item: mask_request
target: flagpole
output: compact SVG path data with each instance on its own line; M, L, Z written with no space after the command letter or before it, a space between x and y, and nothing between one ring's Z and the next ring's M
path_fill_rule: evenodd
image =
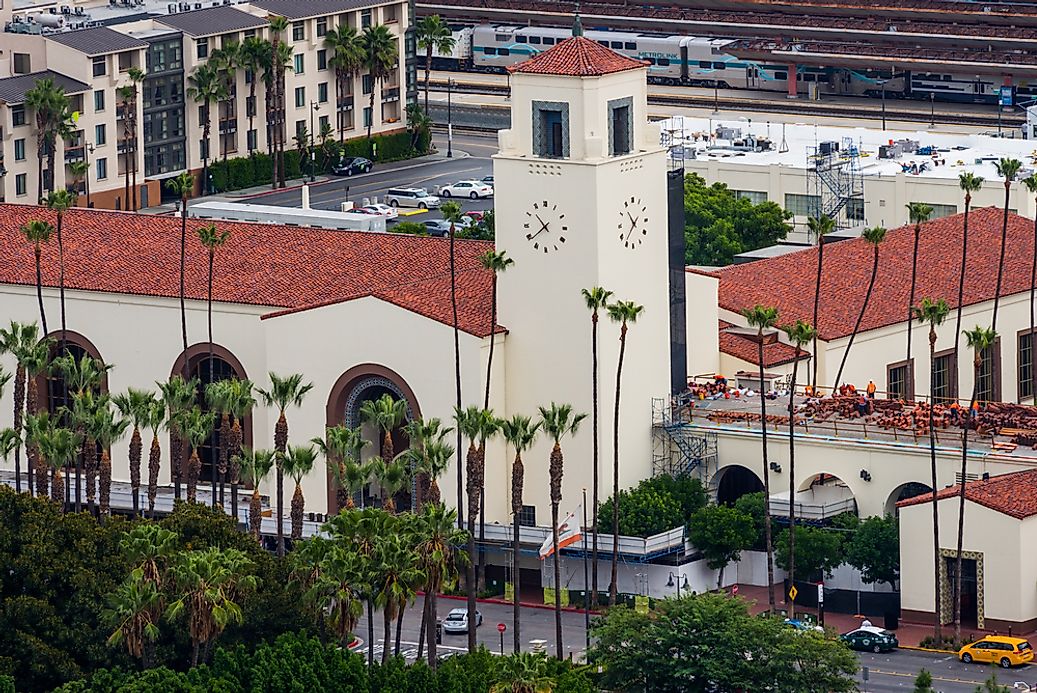
M581 532L583 543L584 588L585 600L585 630L586 650L589 654L590 642L590 599L587 546L586 538L587 532L587 490L583 487L583 502L582 507L583 513L583 531ZM584 655L586 660L587 654Z

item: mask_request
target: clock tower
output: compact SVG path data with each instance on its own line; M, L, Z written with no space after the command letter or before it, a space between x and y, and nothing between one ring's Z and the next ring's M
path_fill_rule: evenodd
M588 415L574 440L563 442L565 461L562 515L580 504L580 489L592 487L592 321L581 291L598 285L613 293L611 301L630 301L645 307L635 324L629 325L623 369L619 434L620 487L627 487L652 474L652 400L670 392L669 275L666 154L656 128L647 122L647 64L618 54L580 34L577 23L573 36L511 69L512 128L499 133L499 153L494 156L496 243L516 263L499 277L499 319L507 329L504 400L507 414L538 415L538 406L566 402ZM616 379L620 330L602 310L598 326L599 377L599 500L611 496ZM542 437L523 458L526 467L525 504L536 506L536 524L549 525L548 464L551 442Z

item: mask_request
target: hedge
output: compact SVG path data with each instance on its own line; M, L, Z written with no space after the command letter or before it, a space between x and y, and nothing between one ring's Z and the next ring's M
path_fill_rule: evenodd
M431 133L423 130L418 139L417 147L411 147L412 136L410 132L402 132L385 135L375 135L370 142L365 138L352 139L343 144L335 143L341 156L363 156L382 163L421 156L429 152L431 144ZM209 167L214 191L231 191L261 185L269 185L272 181L272 161L270 156L264 152L256 151L250 156L211 161ZM300 151L296 149L286 149L284 156L286 179L300 178L305 174L300 158ZM377 145L377 157L371 157L372 142Z

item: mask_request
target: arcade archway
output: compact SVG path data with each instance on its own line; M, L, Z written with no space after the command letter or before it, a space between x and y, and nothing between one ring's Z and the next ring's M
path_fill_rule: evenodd
M924 494L931 494L932 490L931 487L923 483L915 482L908 482L897 487L891 492L885 504L884 509L885 514L894 516L898 515L897 503L904 500Z
M731 465L720 469L717 473L717 504L732 506L741 496L764 491L763 481L751 470L741 465Z

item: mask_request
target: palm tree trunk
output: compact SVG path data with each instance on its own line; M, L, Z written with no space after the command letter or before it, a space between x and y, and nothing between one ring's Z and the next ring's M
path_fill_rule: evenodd
M210 247L208 261L207 308L208 363L209 369L208 385L212 386L214 379L213 342L212 317L212 297L214 264L215 250ZM215 508L217 504L217 462L211 459L210 469L211 475L211 505ZM224 442L221 436L221 446Z
M840 365L833 386L833 392L838 388L846 362L856 336L859 331L861 325L876 281L879 259L879 250L876 244L874 250L872 271L865 297L846 348L841 359Z
M183 444L183 440L179 434L175 432L171 432L170 439L170 453L171 475L174 487L175 500L179 500L181 496L181 485L183 477L183 457L184 453Z
M908 390L906 394L913 398L914 392L914 370L912 362L912 314L915 298L917 271L917 261L920 236L920 224L916 223L914 233L914 242L912 260L912 266L911 285L909 297L909 303L907 307L907 343L906 360L908 364L910 379L908 386Z
M559 660L564 659L561 613L561 579L559 559L558 514L558 502L552 502L552 534L553 556L554 590L555 631L556 643L556 655Z
M373 666L374 660L374 654L373 650L374 646L374 638L373 607L374 595L370 594L367 600L368 642L368 663L369 667Z
M812 347L812 370L811 389L817 395L817 378L819 357L818 356L818 336L820 331L818 324L819 307L822 265L823 259L824 237L819 235L818 242L818 257L816 274L815 293L813 308L812 324L815 330Z
M1035 293L1037 293L1037 217L1035 217L1034 224L1034 244L1032 253L1031 272L1031 284L1029 310L1029 316L1030 363L1030 375L1031 399L1037 404L1037 364L1034 359L1034 349L1035 343L1034 339L1035 319ZM1022 398L1020 397L1018 402L1022 403Z
M394 648L394 656L400 656L400 647L403 621L406 602L404 602L399 605L399 609L396 620L396 624Z
M964 206L963 229L961 262L959 270L959 276L957 300L954 351L954 368L957 373L960 364L959 355L960 338L962 333L963 293L964 289L967 254L968 226L971 200L971 196L967 191L964 200Z
M621 380L627 331L628 327L625 319L621 326L620 343L620 350L618 359L614 411L613 450L614 448L613 475L612 540L613 544L609 596L609 606L615 606L618 592L618 552L619 518L619 436L620 410Z
M374 80L372 74L372 90L370 96L369 106L370 106L371 115L367 125L367 139L370 143L372 135L372 131L374 116L374 112L375 94L378 80ZM373 148L371 151L373 160Z
M283 522L284 492L283 485L284 478L282 461L286 450L288 430L286 418L283 410L281 410L279 418L275 426L275 447L277 514L276 520L277 542L277 555L282 558L285 553Z
M387 603L383 610L383 624L384 628L383 635L383 649L381 659L383 665L387 663L392 644L391 633L392 635L391 624L391 604Z
M1002 284L1007 236L1008 214L1008 207L1010 199L1010 181L1005 181L1005 188L1004 207L998 270L990 330L996 334L997 321Z
M939 488L937 478L937 464L935 440L933 402L930 397L929 418L929 427L930 449L933 527L934 573L934 634L936 638L940 637L941 626L940 603L940 568L939 519L937 494ZM935 342L931 333L930 346L931 381L934 381L935 371ZM930 383L930 395L932 387ZM967 426L962 430L967 430Z
M21 432L23 419L23 404L25 399L26 373L25 367L19 363L16 369L14 392L13 429ZM17 445L14 450L15 470L15 483L16 493L21 493L21 445ZM28 486L30 495L32 495L31 477Z
M262 510L261 499L257 483L250 498L249 512L250 532L257 542L261 541Z
M211 136L211 119L209 101L204 102L204 114L203 139L205 143L205 150L203 159L202 185L201 190L203 195L210 193L208 173L208 163L210 155L211 144L210 140Z
M187 486L187 500L190 502L195 502L197 497L197 484L199 476L200 466L200 459L197 453L197 448L192 447L191 456L189 457L187 475L188 475Z
M295 490L291 502L291 537L293 542L300 541L302 538L304 511L304 498L301 485L296 483Z
M962 555L964 523L965 488L966 480L968 443L967 436L969 423L973 406L977 399L978 391L978 383L981 367L980 353L977 351L974 368L974 383L968 411L963 428L962 443L961 483L959 489L959 502L956 553L956 570L953 594L954 608L955 640L960 640L961 634L961 591L963 559Z
M599 603L598 582L598 526L599 492L599 418L598 377L598 313L595 309L592 314L592 426L593 430L592 459L592 562L591 566L592 572L591 585L593 606L597 607Z
M418 638L417 639L417 648L416 661L421 661L423 657L424 651L428 614L429 603L428 584L426 584L426 591L423 597L421 618Z
M449 233L449 254L450 288L452 315L452 324L454 340L455 400L455 405L459 411L462 404L462 394L460 364L459 329L456 276L455 229L451 222ZM460 427L456 427L457 472L457 502L459 527L463 527L464 523L461 500L462 496L463 471L460 453L462 441Z
M470 442L467 455L468 491L468 563L466 567L466 580L467 608L469 628L467 634L468 652L474 653L477 645L475 624L476 602L476 566L475 523L480 499L477 484L477 460L475 459L478 454L474 440Z
M158 437L155 435L152 440L149 458L148 506L148 512L150 517L154 520L154 506L157 494L157 488L160 468L161 450Z
M430 78L433 44L430 42L426 49L425 79L424 90L424 109L426 114L429 114L428 106L430 83Z
M101 518L105 518L110 515L111 473L111 464L109 451L106 448L102 453L98 470L99 474L99 511Z
M38 242L34 249L35 257L36 280L37 288L37 294L42 326L43 336L45 337L49 334L47 325L42 292L41 259L41 248Z
M512 548L513 556L512 580L513 586L513 651L516 655L521 652L521 600L520 596L521 582L520 553L520 527L519 516L516 511L513 515L513 544Z
M764 385L764 365L763 332L761 327L759 332L758 351L761 416L762 456L765 500L764 505L764 519L765 541L767 554L768 600L770 613L775 613L776 605L774 590L773 553L773 547L770 510L770 498L769 467L767 441L767 428L766 401ZM794 497L790 497L790 506L794 501ZM790 536L794 530L790 527Z
M139 512L139 496L141 476L142 442L139 427L135 425L132 434L130 444L130 469L132 500L133 517L137 517Z
M491 324L490 339L484 400L484 409L489 409L493 358L495 342L495 332L497 316L497 275L494 271L491 292ZM483 482L480 486L479 511L479 537L477 585L480 591L485 590L486 579L485 549L485 486ZM485 453L485 438L481 444L483 458L482 462L484 465Z
M794 586L795 576L795 447L795 400L796 383L798 372L798 364L801 352L800 346L797 341L794 357L790 388L788 412L789 422L789 552L788 583ZM791 598L788 602L788 613L791 620L795 617L795 603ZM722 582L718 587L718 592L722 586Z
M439 578L437 574L430 582L430 588L426 595L426 610L427 608L426 624L427 660L430 667L434 670L438 663L436 637L438 621L437 618L437 594L439 587Z

